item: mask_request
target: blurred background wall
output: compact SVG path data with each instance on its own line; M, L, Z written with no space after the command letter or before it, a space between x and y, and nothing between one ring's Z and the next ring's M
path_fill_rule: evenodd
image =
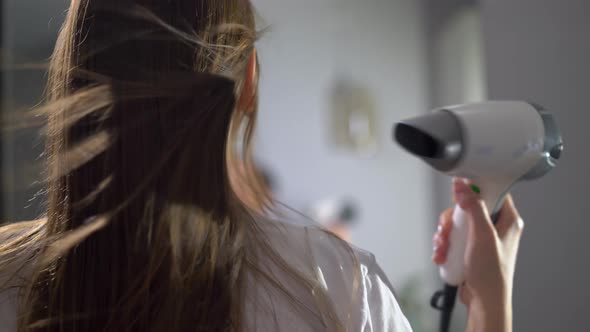
M13 112L21 112L39 102L43 91L46 77L45 72L40 66L46 64L52 52L59 28L64 18L68 2L64 0L50 0L46 1L30 0L2 0L2 48L1 56L3 68L2 75L2 112L0 116L8 123ZM2 169L2 203L0 207L2 220L31 220L43 213L42 204L42 196L32 199L42 190L40 160L43 147L42 137L34 130L2 131L1 165Z

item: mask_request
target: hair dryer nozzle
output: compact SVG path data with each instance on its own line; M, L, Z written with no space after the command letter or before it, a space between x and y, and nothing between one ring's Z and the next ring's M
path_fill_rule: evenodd
M408 124L400 123L396 125L394 134L396 139L399 144L412 153L420 157L429 158L436 158L442 149L438 140L426 132Z
M447 171L453 168L460 160L463 149L463 140L461 126L459 121L451 112L443 111L439 111L400 122L395 125L393 135L395 140L405 149L409 152L421 158L435 168L441 171Z

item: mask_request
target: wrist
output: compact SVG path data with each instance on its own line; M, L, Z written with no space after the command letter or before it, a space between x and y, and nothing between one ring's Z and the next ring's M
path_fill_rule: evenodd
M473 299L469 308L469 325L477 332L512 332L512 302L510 297L506 296L497 296L493 299Z

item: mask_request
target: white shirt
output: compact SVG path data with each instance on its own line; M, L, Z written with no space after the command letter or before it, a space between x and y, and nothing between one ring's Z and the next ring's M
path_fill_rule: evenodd
M311 275L320 282L328 297L330 304L348 331L376 332L380 331L403 332L412 332L411 328L400 308L387 278L377 263L373 255L365 251L347 246L342 242L316 228L280 223L263 227L273 248L285 261L306 275ZM302 286L271 262L261 262L263 266L286 287L290 293L295 294L305 308L312 308L309 312L296 309L286 297L276 290L261 283L253 283L246 291L246 304L245 331L323 331L328 330L317 317L315 298ZM11 290L0 294L0 332L16 332L16 290Z

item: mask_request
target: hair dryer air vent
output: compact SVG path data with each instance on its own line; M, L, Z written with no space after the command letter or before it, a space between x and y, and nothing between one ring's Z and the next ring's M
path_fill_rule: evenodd
M463 140L461 126L458 119L450 112L443 110L410 119L397 124L394 128L394 139L405 149L409 152L423 159L436 169L444 172L450 170L460 161L463 150Z

